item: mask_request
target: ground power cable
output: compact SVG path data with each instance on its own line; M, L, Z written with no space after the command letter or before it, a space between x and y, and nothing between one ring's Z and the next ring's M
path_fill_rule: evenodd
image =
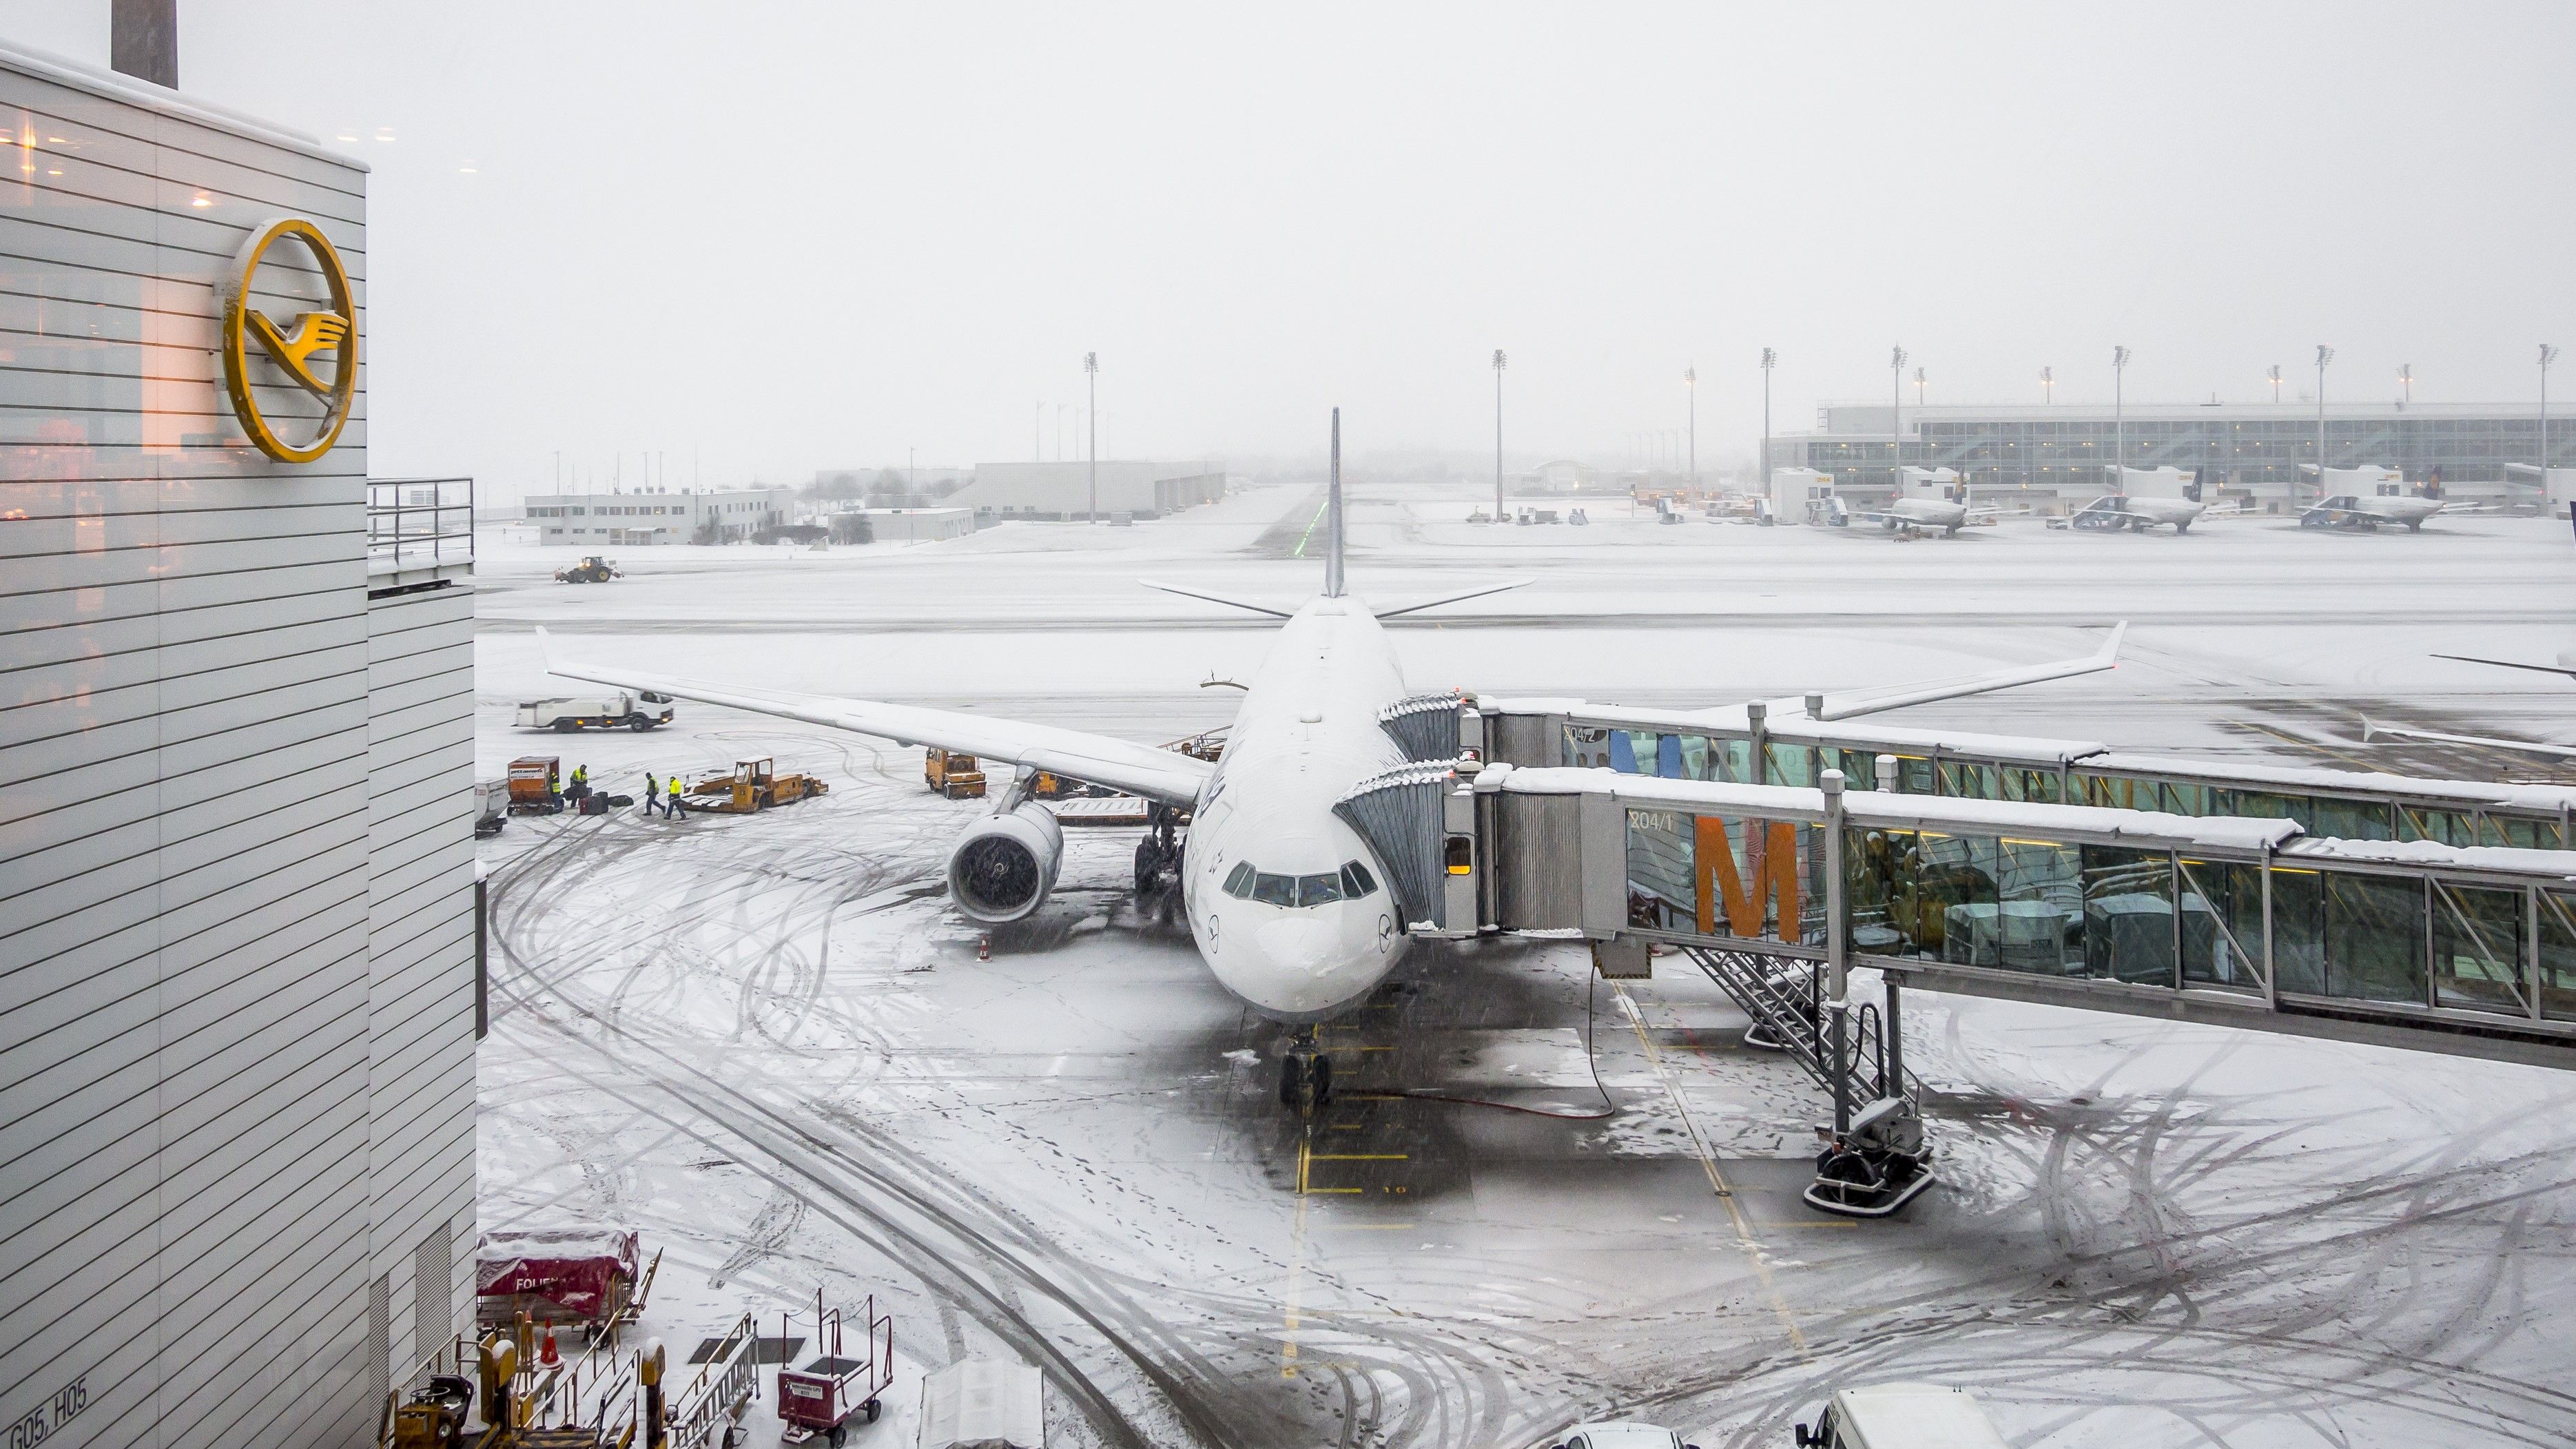
M1426 1101L1495 1109L1561 1121L1600 1121L1616 1116L1618 1110L1616 1102L1599 1078L1595 1033L1597 1009L1597 973L1587 971L1587 1013L1584 1042L1592 1083L1605 1104L1598 1111L1570 1112L1437 1092L1423 1089L1390 1089L1366 1095L1405 1100Z

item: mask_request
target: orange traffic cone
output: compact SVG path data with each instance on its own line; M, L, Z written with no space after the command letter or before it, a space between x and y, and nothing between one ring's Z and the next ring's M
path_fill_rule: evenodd
M542 1341L540 1359L543 1364L552 1365L559 1362L559 1353L554 1329L549 1325Z
M982 933L979 937L979 941L977 957L978 961L989 961L991 957L991 942L989 933Z

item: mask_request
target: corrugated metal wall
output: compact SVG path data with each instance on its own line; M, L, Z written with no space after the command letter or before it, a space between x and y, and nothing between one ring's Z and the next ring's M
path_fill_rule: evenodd
M427 1321L411 1285L422 1265L459 1277L455 1235L471 1231L471 935L463 686L468 590L370 603L365 553L365 390L336 450L308 466L275 465L246 444L224 404L211 288L251 226L282 212L314 217L342 252L364 303L364 170L125 81L0 54L0 537L0 1423L45 1422L53 1444L349 1444L372 1433L369 1286L390 1275L388 1350L400 1360Z
M452 586L377 596L369 608L368 824L370 1197L374 1205L370 1271L387 1292L390 1381L399 1381L456 1327L472 1256L474 1162L473 678L471 589Z

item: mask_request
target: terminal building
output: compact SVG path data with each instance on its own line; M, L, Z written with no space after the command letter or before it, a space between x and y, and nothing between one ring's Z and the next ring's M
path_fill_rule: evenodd
M1098 515L1156 519L1223 498L1226 468L1220 460L1165 462L1103 459L1095 465L1085 461L978 463L972 481L939 500L945 506L972 508L981 524L1016 519L1070 520L1088 518L1096 500Z
M1833 476L1838 492L1891 495L1899 466L1956 469L1972 489L1993 498L2022 493L2033 507L2076 506L2107 492L2111 466L2200 470L2210 500L2285 507L2314 500L2320 424L2315 403L2131 405L2116 416L2110 406L1910 406L1899 409L1880 403L1825 403L1812 433L1775 436L1768 447L1771 468L1810 468ZM2541 418L2536 406L2328 404L2324 416L2324 463L2326 467L2390 466L2412 484L2438 477L2452 496L2539 499ZM2550 467L2576 467L2576 420L2559 419L2549 429Z
M0 1406L15 1444L352 1445L374 1438L388 1391L463 1322L476 1226L471 485L461 480L392 483L369 478L364 380L367 170L316 143L128 77L0 47L0 102L12 119L0 491L0 1006Z
M797 507L797 490L785 487L731 490L640 490L597 494L530 495L525 504L526 519L536 527L541 544L594 548L738 542L767 527L793 522Z

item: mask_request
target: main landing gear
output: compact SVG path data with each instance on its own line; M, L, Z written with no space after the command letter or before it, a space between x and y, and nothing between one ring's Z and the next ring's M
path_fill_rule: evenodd
M1310 1116L1330 1101L1332 1060L1315 1046L1313 1027L1300 1027L1281 1061L1279 1094L1281 1103L1303 1117Z

